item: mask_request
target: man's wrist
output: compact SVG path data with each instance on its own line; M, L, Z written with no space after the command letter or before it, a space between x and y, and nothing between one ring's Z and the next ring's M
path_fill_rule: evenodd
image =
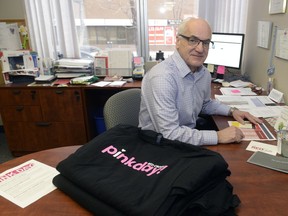
M228 116L233 116L233 112L237 110L239 110L239 109L235 107L232 107L229 109Z

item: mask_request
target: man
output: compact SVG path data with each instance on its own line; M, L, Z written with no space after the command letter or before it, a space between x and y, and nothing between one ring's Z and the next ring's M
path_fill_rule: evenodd
M243 112L211 99L211 77L210 73L203 65L208 54L212 31L209 25L205 20L198 18L190 18L183 21L179 26L176 38L176 50L169 58L153 67L144 77L142 83L142 96L139 120L139 125L142 129L153 130L161 134L167 139L177 140L195 145L215 145L218 143L226 143L239 142L245 137L239 128L233 127L229 127L219 131L211 130L199 130L195 129L197 120L199 114L233 116L235 120L244 123L244 117L254 124L261 123L261 120L253 116L247 112Z

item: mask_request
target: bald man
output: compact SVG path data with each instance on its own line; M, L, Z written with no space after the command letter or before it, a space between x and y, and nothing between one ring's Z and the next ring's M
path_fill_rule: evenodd
M199 114L232 116L241 123L246 119L255 124L262 121L247 112L243 112L211 99L211 76L209 71L203 65L209 51L209 46L213 43L211 40L212 31L209 25L205 20L198 18L190 18L183 21L178 28L178 33L176 37L176 50L170 57L153 67L150 71L146 73L142 81L142 95L139 119L139 127L145 130L153 130L161 134L166 138L173 140L177 140L195 145L215 145L219 143L240 143L244 136L240 129L233 127L228 127L220 131L212 130L200 130L196 128L196 124Z

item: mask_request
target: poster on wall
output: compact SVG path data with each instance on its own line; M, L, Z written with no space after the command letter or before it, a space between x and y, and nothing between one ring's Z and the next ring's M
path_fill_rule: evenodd
M272 22L266 21L258 21L258 25L257 40L257 46L260 47L268 49L271 36L272 30Z
M274 14L285 13L286 11L286 4L287 0L270 0L269 7L269 14Z
M288 29L278 29L277 32L276 43L275 48L276 48L275 52L275 56L283 59L288 60Z

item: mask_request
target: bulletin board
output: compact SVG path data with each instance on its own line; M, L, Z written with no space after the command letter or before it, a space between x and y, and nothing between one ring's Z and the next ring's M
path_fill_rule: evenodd
M283 59L288 60L288 29L278 29L277 32L276 40L275 51L275 56Z

